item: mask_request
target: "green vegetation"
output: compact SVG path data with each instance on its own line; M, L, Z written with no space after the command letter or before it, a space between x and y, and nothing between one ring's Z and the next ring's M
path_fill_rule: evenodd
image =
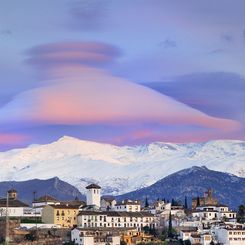
M238 208L237 217L237 221L240 223L245 223L245 205L240 205Z
M36 224L37 223L38 224L42 224L43 223L40 218L36 220L27 218L23 218L22 220L21 218L21 223L27 223Z

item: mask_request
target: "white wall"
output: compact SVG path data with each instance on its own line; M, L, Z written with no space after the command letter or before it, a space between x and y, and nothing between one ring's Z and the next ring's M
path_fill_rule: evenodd
M9 207L8 210L8 215L11 217L19 217L23 216L23 212L24 214L23 209L25 208L21 207ZM0 216L6 216L6 207L0 207Z
M101 191L100 189L87 189L87 193L86 198L87 198L86 202L87 200L87 205L95 205L99 207L100 207Z
M121 205L116 205L114 208L114 210L120 212L120 211L125 212L125 211L128 212L140 212L141 210L141 206L139 205L132 204L134 205L128 204L123 204Z

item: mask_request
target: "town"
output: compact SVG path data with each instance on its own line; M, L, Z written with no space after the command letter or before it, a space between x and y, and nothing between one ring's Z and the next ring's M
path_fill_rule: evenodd
M3 244L21 244L25 245L34 244L44 245L49 244L103 245L166 244L221 245L240 245L245 244L244 205L240 206L238 212L230 210L228 206L222 204L214 197L212 189L208 189L203 195L203 197L193 197L191 203L191 207L188 207L187 197L183 205L176 200L157 200L153 203L149 203L146 196L144 204L138 200L126 200L116 201L115 197L105 196L101 196L101 187L96 184L91 184L86 187L86 202L77 199L68 201L62 201L58 200L54 197L47 195L37 198L33 201L31 206L20 201L17 190L13 189L8 190L6 198L0 199L0 238Z

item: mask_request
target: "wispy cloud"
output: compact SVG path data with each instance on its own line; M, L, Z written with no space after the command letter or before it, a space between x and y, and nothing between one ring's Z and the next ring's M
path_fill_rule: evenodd
M2 29L4 30L0 30L0 36L2 36L7 37L12 35L12 31L8 29Z
M221 39L228 43L232 43L234 40L233 36L230 34L229 34L225 33L227 34L222 34L221 37Z
M219 48L217 49L215 49L208 52L208 54L212 55L224 53L225 51L225 49Z
M69 3L69 11L73 19L70 24L74 27L78 29L80 29L88 31L97 31L104 28L104 27L103 23L107 15L107 6L108 0L77 0Z
M167 48L165 49L170 48L176 48L177 46L176 42L173 40L169 38L164 39L166 40L160 42L158 45L160 47Z

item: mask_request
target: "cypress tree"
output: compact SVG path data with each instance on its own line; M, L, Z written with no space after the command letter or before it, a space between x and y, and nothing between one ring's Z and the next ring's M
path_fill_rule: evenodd
M145 203L145 207L149 207L148 198L146 196Z
M169 222L168 233L168 237L171 238L173 237L172 228L172 219L171 212L170 210L169 218Z
M186 211L188 209L187 196L185 196L185 202L184 207Z
M197 203L196 206L200 206L200 199L198 195L197 199Z
M172 199L171 204L173 207L175 205L175 201L173 197Z

